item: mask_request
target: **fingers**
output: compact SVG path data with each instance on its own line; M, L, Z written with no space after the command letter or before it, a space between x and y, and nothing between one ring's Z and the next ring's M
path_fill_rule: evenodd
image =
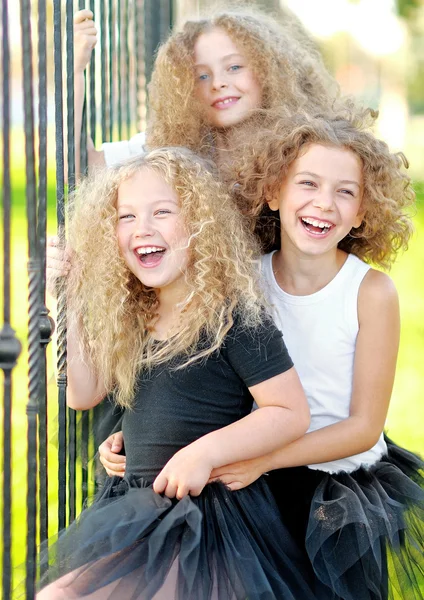
M87 9L83 9L78 11L74 14L73 21L75 25L82 23L87 20L92 20L94 16L91 10Z
M60 241L58 237L48 238L46 250L46 278L47 288L50 294L54 297L56 296L58 280L62 277L67 277L72 267L70 251L60 245Z
M112 435L100 445L98 450L100 461L109 476L113 476L116 475L122 477L124 476L126 468L126 457L116 454L123 448L123 435L121 431Z
M153 489L156 493L160 494L164 492L167 486L168 482L166 475L165 475L162 470L156 478L153 484Z
M121 432L117 432L111 436L110 435L111 443L111 451L117 453L118 453L122 450L124 441L123 434L122 430Z

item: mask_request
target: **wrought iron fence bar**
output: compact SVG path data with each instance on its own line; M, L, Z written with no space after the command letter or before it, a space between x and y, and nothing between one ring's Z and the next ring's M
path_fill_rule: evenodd
M73 0L67 0L66 5L66 78L67 100L67 143L68 165L68 194L73 191L75 184L75 122L74 101L75 97L74 90L74 47L73 24L73 17L74 5ZM68 407L68 474L69 524L75 519L76 513L76 412L72 409ZM63 336L62 342L66 347L66 336Z
M46 0L38 0L38 86L39 108L38 137L39 141L38 152L38 199L37 222L37 237L39 245L39 254L41 266L41 273L45 274L45 262L47 219L47 64L46 55L47 51L46 32ZM47 372L46 347L50 340L52 329L45 302L45 276L40 278L40 304L39 331L41 348L40 357L40 381L38 430L39 452L39 542L44 542L48 536L48 433L47 410ZM40 565L41 573L44 573L47 567L47 561Z
M101 50L100 54L101 60L101 121L102 141L106 141L107 137L107 122L108 118L107 101L107 79L106 75L107 63L106 36L107 36L106 25L106 9L105 4L106 0L100 0L100 46Z
M96 142L96 127L97 123L96 116L97 118L96 103L96 89L95 56L96 51L94 48L91 55L89 77L90 101L90 135L92 140L95 145ZM95 17L95 0L90 0L90 9Z
M133 0L133 30L135 54L135 63L134 67L135 77L134 96L135 118L136 116L135 123L138 130L139 125L140 111L139 113L140 91L140 85L141 69L140 69L142 57L140 57L140 50L141 45L140 40L140 32L139 21L143 12L139 8L137 0Z
M109 47L109 64L108 62L109 70L109 141L113 140L114 118L114 81L113 76L114 68L114 38L115 40L114 31L114 19L113 0L109 0L108 5L108 25Z
M29 286L28 362L29 372L29 399L27 405L27 533L26 576L26 598L31 599L35 597L35 568L37 525L37 424L39 389L40 357L39 323L40 307L40 262L38 254L37 233L37 209L34 138L33 83L32 56L31 17L31 5L29 0L21 0L20 9L22 40L22 65L23 87L26 167L26 204L27 208L29 259L28 264Z
M155 52L161 40L160 22L161 12L161 8L160 3L155 0L145 0L144 5L144 20L145 42L145 53L144 58L145 68L146 86L150 80L153 68L153 64Z
M66 398L66 345L63 341L66 337L66 310L65 299L58 289L57 318L57 344L58 348L57 367L58 407L58 531L66 527L66 508L67 504L66 489L66 451L67 429ZM65 218L64 196L65 192L64 175L64 137L63 120L62 55L62 29L61 25L62 13L61 0L53 0L54 16L54 66L55 100L55 127L56 149L56 201L58 233L63 243L64 238Z
M8 0L2 0L1 18L2 40L2 87L3 91L2 114L2 133L3 176L2 185L3 207L3 325L0 335L0 366L4 373L3 389L4 393L3 410L3 448L2 491L3 495L2 518L2 535L3 543L2 566L2 582L3 600L10 600L11 596L11 524L12 520L11 505L12 501L11 478L11 465L12 453L11 442L12 420L12 370L15 365L21 350L21 346L10 324L11 311L10 306L10 271L11 209L10 150L10 55L8 17Z
M131 63L129 51L129 42L128 38L129 34L129 0L125 0L124 5L124 23L123 27L124 47L125 84L125 112L126 134L126 139L129 139L131 135L131 115L130 92L130 81Z
M117 60L117 78L118 82L117 86L118 90L117 105L117 114L118 136L119 140L122 140L122 101L123 87L122 83L123 71L125 68L122 61L122 3L120 2L116 5L117 17L117 37L116 35L117 42L116 46Z
M82 119L81 127L80 146L80 154L79 158L80 172L83 175L87 174L88 169L87 150L87 96L86 92L87 86L87 70L84 73L84 99ZM79 0L78 6L80 10L85 8L85 0Z

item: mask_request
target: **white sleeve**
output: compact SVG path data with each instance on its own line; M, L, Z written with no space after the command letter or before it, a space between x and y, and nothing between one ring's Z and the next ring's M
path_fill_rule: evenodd
M122 141L106 143L102 144L102 149L104 152L105 164L109 167L124 161L129 158L146 152L145 141L146 136L144 132L134 135L129 141Z

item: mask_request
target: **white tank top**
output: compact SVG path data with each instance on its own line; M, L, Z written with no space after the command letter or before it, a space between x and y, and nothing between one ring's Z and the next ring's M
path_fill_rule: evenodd
M311 414L310 432L348 418L352 390L354 357L357 334L359 330L357 305L359 289L363 279L370 267L351 253L341 269L329 284L317 292L307 296L293 296L283 291L276 282L272 267L272 253L262 257L262 271L265 295L271 305L275 322L284 334L284 339L307 396ZM311 468L333 473L341 471L350 472L362 466L369 466L375 463L387 450L382 433L377 443L369 450L350 457L325 463L307 465Z

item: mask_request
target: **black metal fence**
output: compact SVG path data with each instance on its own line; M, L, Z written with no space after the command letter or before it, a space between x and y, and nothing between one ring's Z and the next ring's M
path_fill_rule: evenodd
M65 208L68 194L75 184L74 86L73 67L73 15L76 10L87 7L93 11L100 38L86 73L80 162L82 173L87 169L86 141L88 133L94 142L128 138L144 128L146 115L146 85L150 77L155 50L173 23L173 0L20 0L19 7L14 0L1 0L1 126L3 233L3 324L0 333L0 366L3 372L4 402L1 416L3 457L1 511L2 533L0 549L2 574L2 599L7 600L16 596L14 589L19 585L24 598L34 599L36 577L46 568L46 564L37 565L37 547L50 539L74 519L93 489L94 457L97 441L93 433L93 414L79 418L66 404L66 299L59 295L56 322L57 346L56 391L48 375L51 371L48 347L54 329L46 304L45 273L46 232L56 225L58 234L63 241L66 236ZM13 295L11 285L16 268L25 258L18 253L25 251L27 246L27 276L14 281L18 292ZM15 314L17 304L27 312L28 325L22 324L22 313ZM12 238L12 209L18 223L16 237ZM16 60L16 35L20 35L20 65ZM23 112L15 111L23 96ZM13 455L12 448L20 450L18 460ZM27 225L26 237L19 225ZM21 297L28 290L27 304ZM25 204L27 216L21 215ZM19 21L13 17L19 10ZM19 146L23 136L24 148Z

